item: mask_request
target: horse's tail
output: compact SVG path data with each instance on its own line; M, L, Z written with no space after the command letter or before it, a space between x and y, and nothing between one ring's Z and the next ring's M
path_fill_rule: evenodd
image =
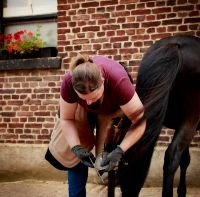
M160 133L167 109L169 94L178 73L182 64L182 59L180 51L178 44L169 44L162 46L158 46L155 44L147 52L142 60L138 74L136 84L136 90L144 106L145 115L147 122L146 129L144 134L142 138L130 149L130 154L136 151L139 155L138 150L143 152L151 146L154 145Z

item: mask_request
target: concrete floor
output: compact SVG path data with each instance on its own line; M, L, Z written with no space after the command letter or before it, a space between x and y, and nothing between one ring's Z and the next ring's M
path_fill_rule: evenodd
M48 181L28 180L24 180L26 181L6 182L0 182L0 197L68 197L67 188L67 184L66 182L54 181ZM105 186L104 185L100 185L88 183L87 186L87 197L107 197L107 190ZM153 187L155 188L143 188L140 194L140 197L161 197L161 188ZM200 188L188 188L188 192L187 197L199 197L200 195ZM117 187L115 193L116 197L120 197L120 189L118 188ZM176 197L176 191L174 188L174 197Z

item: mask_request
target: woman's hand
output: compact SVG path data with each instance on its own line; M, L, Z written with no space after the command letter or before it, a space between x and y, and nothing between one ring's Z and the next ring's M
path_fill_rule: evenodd
M93 154L89 151L80 145L77 145L73 147L72 146L71 150L81 161L83 164L89 167L94 168L95 158Z
M103 154L103 157L100 165L103 167L106 166L108 167L104 170L107 171L116 170L118 167L119 163L121 160L124 154L123 150L118 146L116 149L109 153L105 154Z

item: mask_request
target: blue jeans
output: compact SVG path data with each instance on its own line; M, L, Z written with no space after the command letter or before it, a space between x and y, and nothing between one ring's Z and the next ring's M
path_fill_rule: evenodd
M72 168L69 168L68 171L68 181L69 197L86 197L86 186L88 175L88 167L81 163L79 163L79 164Z

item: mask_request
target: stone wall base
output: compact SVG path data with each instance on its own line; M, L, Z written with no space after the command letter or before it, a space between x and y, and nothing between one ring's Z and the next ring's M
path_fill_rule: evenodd
M46 180L65 181L67 180L67 174L63 171L59 171L53 168L44 158L45 153L48 145L35 145L13 144L0 144L0 181L12 181L28 179ZM164 154L166 147L156 147L154 153L151 164L149 173L144 186L153 187L161 187L162 185L163 166ZM191 158L191 162L187 172L187 185L193 187L200 187L200 153L200 149L196 148L190 148ZM90 169L88 182L97 183L101 183L101 182L94 169ZM179 178L179 170L178 170L175 177L175 184L176 186Z

